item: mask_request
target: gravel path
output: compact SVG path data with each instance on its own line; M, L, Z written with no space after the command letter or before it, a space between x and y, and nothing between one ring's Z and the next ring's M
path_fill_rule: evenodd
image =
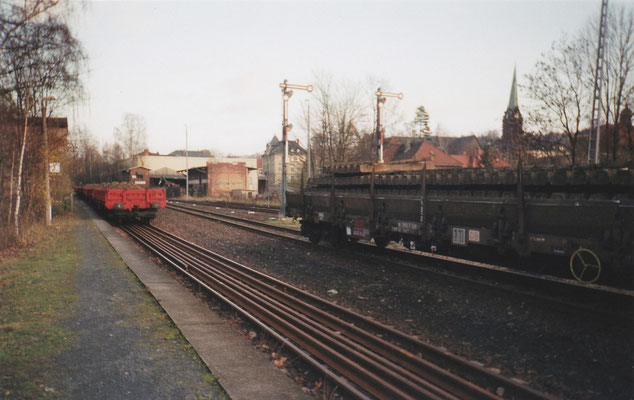
M68 282L77 286L77 300L74 306L73 319L64 322L75 334L72 348L59 358L59 364L64 371L64 382L59 383L65 398L84 399L209 399L226 398L223 390L215 382L209 371L155 301L145 290L86 216L82 215L85 220L77 229L76 234L81 260L75 282Z
M364 260L352 253L339 252L328 246L303 246L256 234L169 210L164 210L154 224L219 253L321 296L392 325L403 331L418 335L423 339L466 358L476 360L509 376L530 382L531 386L563 398L580 399L630 399L632 395L632 359L634 352L633 321L608 321L592 315L567 314L556 309L546 309L511 293L494 292L466 283L448 282L442 278L414 272L391 271L377 259ZM335 289L338 293L329 297L327 291Z

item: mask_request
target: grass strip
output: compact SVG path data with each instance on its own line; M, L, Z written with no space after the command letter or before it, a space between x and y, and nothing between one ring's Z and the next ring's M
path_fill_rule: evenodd
M39 399L59 398L61 394L49 382L60 381L50 374L62 372L53 372L52 364L55 357L70 347L73 333L61 327L59 321L69 318L72 312L72 305L76 299L74 275L79 259L72 230L79 223L75 217L67 216L56 218L52 227L39 229L40 240L18 257L5 260L0 263L0 398Z

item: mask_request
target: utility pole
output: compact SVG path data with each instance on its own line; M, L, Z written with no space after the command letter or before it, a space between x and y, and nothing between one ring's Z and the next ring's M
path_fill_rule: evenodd
M597 164L599 160L600 119L601 109L601 92L603 84L603 66L605 62L605 44L607 33L607 22L608 0L602 0L600 21L597 54L595 68L595 74L593 95L591 128L590 135L588 153L588 164Z
M185 134L186 138L186 146L185 150L186 154L186 199L189 199L189 180L188 161L188 132L187 125L185 125L185 130L186 130Z
M47 102L50 100L55 100L55 97L50 96L42 98L41 104L42 114L42 123L43 143L45 182L45 218L47 227L52 225L52 205L50 189L50 173L49 150L48 142L47 121Z
M311 141L310 118L310 104L309 99L305 99L305 100L307 107L307 160L308 164L307 165L307 171L308 179L312 178L311 167Z
M313 88L312 85L300 85L287 83L287 80L283 80L285 81L279 85L282 90L283 104L283 115L282 134L284 150L282 156L282 191L281 195L280 218L286 217L286 199L287 177L288 142L288 131L293 126L289 126L288 119L288 101L293 93L293 89L311 92Z
M376 123L375 144L375 161L379 163L383 163L384 131L381 122L381 114L382 106L386 101L386 97L392 97L400 99L404 98L403 97L403 93L395 93L385 92L381 91L381 88L378 88L376 92L377 100L377 119Z

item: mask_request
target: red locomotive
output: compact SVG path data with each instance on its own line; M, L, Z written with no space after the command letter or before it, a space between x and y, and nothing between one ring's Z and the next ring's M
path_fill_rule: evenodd
M148 222L155 218L159 209L165 208L166 204L166 196L164 188L149 188L151 189L140 188L133 185L113 183L114 184L107 184L76 186L75 190L78 196L82 197L85 201L91 204L100 212L111 218L117 222L130 219L138 219L147 224Z

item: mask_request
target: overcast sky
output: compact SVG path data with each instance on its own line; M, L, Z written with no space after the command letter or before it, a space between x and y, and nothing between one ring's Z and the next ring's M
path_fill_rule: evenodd
M88 52L90 73L85 78L88 100L70 115L72 123L84 127L102 143L113 142L113 129L120 124L125 113L138 113L147 119L149 150L164 153L185 147L185 125L189 126L189 149L211 149L227 154L249 154L262 151L274 134L281 135L281 97L279 85L284 79L301 84L313 83L315 72L326 72L341 81L365 83L372 76L389 82L391 90L404 92L405 98L398 103L398 113L406 120L413 119L416 107L423 104L430 114L432 130L439 125L449 134L456 136L501 128L501 119L508 102L513 69L516 64L519 79L532 68L540 55L565 34L575 35L580 27L599 14L600 0L579 2L533 1L455 1L377 2L327 1L263 2L259 1L227 2L196 1L92 2L74 17L72 26ZM299 123L301 102L312 95L297 92L290 101L292 135L305 142L305 132Z

